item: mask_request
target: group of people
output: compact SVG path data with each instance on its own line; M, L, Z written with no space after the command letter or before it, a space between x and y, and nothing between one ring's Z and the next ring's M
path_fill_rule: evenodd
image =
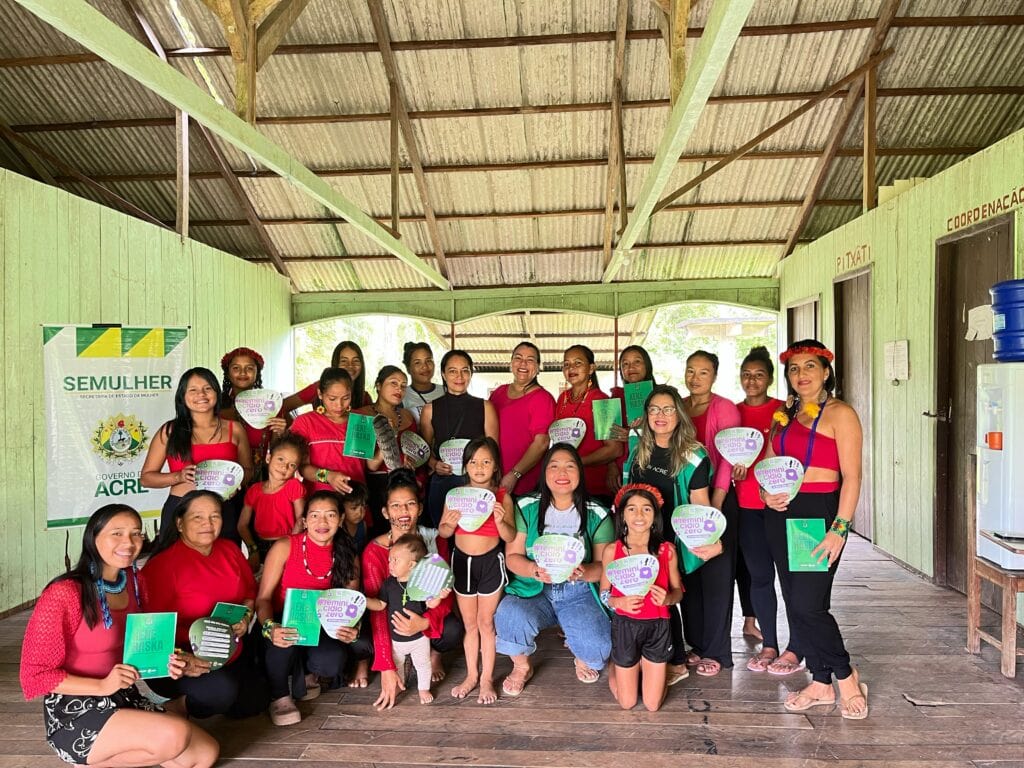
M861 428L855 411L834 396L833 354L817 340L791 343L781 356L788 398L772 398L775 367L765 347L752 348L738 372L746 398L736 404L714 393L718 357L701 349L686 359L685 393L656 382L650 355L639 345L625 348L618 359L623 384L652 383L640 416L629 422L622 387L610 391L623 402L622 426L597 437L593 402L603 399L592 350L575 344L562 355L566 388L556 398L539 384L540 351L525 340L511 352L511 380L484 399L468 393L474 365L470 353L452 349L442 357L440 386L429 344L407 343L402 367L387 365L377 374L371 399L359 345L342 341L317 382L283 400L281 412L260 429L239 420L234 398L261 385L266 363L254 349L236 348L221 359L223 381L203 367L184 372L175 395L175 415L153 436L141 478L145 487L169 489L156 542L139 568L144 541L141 517L130 507L111 504L96 511L86 525L79 564L46 586L31 617L23 646L21 681L26 697L44 696L47 739L63 760L90 764L208 766L217 758L217 743L189 719L221 714L245 718L267 707L275 725L299 723L298 701L314 699L324 687L367 687L372 671L379 674L378 709L391 709L406 686L405 657L412 657L421 703L445 676L442 654L463 646L468 674L449 693L484 704L521 695L533 675L537 635L560 626L580 683L596 683L606 668L609 688L621 707L660 708L670 686L694 673L710 677L734 665L731 641L734 583L738 583L747 633L762 643L746 666L752 672L786 675L808 668L813 680L783 702L794 713L838 701L845 718L867 717L868 699L830 610L831 590L861 486ZM288 589L350 588L364 593L369 609L361 624L298 646L298 631L280 622ZM136 689L137 670L121 663L128 612L177 612L178 650L168 659L167 676L146 681L162 707ZM806 470L796 497L762 490L749 466L732 466L714 445L717 432L742 425L766 435L761 457L794 456ZM351 413L384 418L396 436L415 431L431 450L425 464L389 468L380 448L366 460L344 454ZM220 602L244 606L230 660L217 668L190 652L188 628ZM689 549L673 534L671 512L683 503L716 507L726 518L725 534L713 544ZM828 570L790 571L787 558L787 520L822 518L827 533L812 553ZM431 553L451 564L453 586L428 602L408 599L406 584L417 561ZM583 558L565 579L553 577L534 557L534 543L547 533L577 538ZM621 594L608 577L611 564L638 553L658 559L657 577L645 596ZM216 492L195 489L196 464L213 458L240 464L247 489L224 502ZM483 523L467 524L447 495L461 486L489 490L495 503ZM550 424L570 417L586 424L578 445L550 440ZM775 575L788 610L789 645L779 646ZM494 670L498 653L511 657L512 671L497 685ZM439 447L455 439L465 443L459 464ZM306 403L313 409L291 418Z

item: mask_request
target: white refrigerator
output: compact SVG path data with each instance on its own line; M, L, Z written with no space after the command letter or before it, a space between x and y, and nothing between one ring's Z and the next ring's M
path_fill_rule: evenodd
M1024 363L981 364L977 369L977 443L978 452L977 475L977 551L979 555L1007 569L1024 570Z

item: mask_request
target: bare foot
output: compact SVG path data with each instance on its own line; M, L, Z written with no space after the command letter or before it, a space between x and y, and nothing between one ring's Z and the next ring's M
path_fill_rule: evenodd
M478 704L489 705L494 703L498 700L498 695L492 680L485 679L480 682L480 692L477 701Z
M458 685L453 688L451 692L452 697L459 699L465 698L476 688L478 681L477 675L469 676Z
M421 704L429 704L433 702L434 698L433 694L428 690L424 691L420 690L419 693L419 700Z
M763 642L763 636L757 625L755 617L745 617L742 633L744 637L749 637L759 642Z
M446 672L444 669L441 654L435 651L431 651L431 660L432 674L431 679L434 684L442 681L446 678Z
M348 687L355 688L365 688L368 686L369 668L369 660L360 660L357 664L355 671L352 678L348 683Z

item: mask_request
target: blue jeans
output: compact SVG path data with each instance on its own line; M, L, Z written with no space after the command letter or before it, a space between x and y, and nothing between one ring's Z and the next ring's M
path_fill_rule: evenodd
M508 656L531 655L536 651L535 638L542 629L559 625L566 634L567 643L574 656L594 670L602 670L611 654L611 633L610 620L593 595L590 584L582 582L566 582L559 584L545 585L541 594L527 599L507 594L499 604L495 618L497 636L496 651Z

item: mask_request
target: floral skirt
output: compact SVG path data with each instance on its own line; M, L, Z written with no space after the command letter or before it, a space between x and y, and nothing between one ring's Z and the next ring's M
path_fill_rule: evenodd
M119 709L123 708L150 711L164 711L160 707L142 695L134 685L108 696L78 696L50 693L44 699L44 716L47 741L61 759L72 764L85 764L96 738L111 716Z

